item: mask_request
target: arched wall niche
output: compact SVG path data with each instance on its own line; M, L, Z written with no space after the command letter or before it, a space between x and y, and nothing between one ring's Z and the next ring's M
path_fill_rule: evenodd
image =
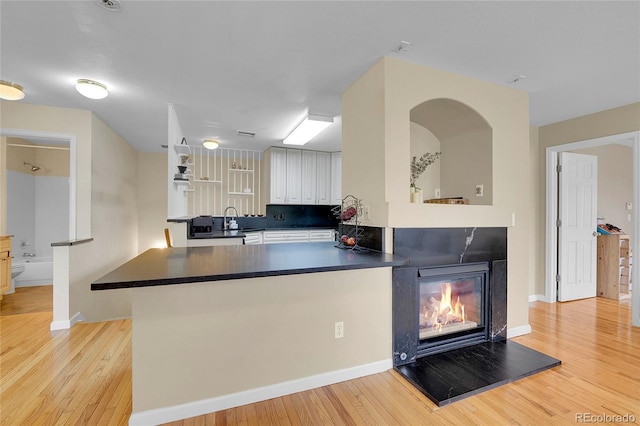
M465 104L452 99L439 98L426 101L417 105L410 110L410 155L418 157L427 152L442 152L440 160L428 167L418 180L416 186L423 190L424 199L438 198L461 197L469 200L469 204L480 205L493 205L493 130L486 120L477 111ZM481 196L478 192L477 186L481 186Z

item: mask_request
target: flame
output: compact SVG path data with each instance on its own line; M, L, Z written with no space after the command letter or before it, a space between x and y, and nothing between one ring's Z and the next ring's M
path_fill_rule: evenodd
M438 329L442 329L442 326L453 322L465 322L465 316L464 305L461 305L459 295L456 299L455 304L451 304L452 299L451 284L449 283L444 283L441 287L441 299L438 301L434 299L432 301L432 309L425 313L425 317L430 315L429 321L432 326Z

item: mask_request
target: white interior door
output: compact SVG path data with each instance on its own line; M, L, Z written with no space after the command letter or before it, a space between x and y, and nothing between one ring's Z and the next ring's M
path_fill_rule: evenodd
M568 301L596 296L597 279L596 270L597 251L596 247L597 227L597 156L560 152L559 157L560 169L558 178L559 188L559 214L560 222L558 228L558 301Z

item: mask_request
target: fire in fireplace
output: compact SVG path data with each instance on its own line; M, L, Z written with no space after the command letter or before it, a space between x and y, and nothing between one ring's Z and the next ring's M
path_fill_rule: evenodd
M422 268L418 270L418 315L417 322L419 343L418 348L418 356L434 353L487 340L489 335L487 327L489 311L487 298L488 292L487 286L489 267L485 262L478 264L468 264L440 267Z

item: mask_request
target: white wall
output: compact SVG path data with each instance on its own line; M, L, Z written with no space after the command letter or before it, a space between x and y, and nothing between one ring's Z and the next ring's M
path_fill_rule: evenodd
M9 170L7 174L7 233L14 236L14 256L22 258L22 253L35 253L40 257L52 257L51 242L67 240L69 233L69 186L67 177L38 176ZM29 245L23 249L20 245L23 240Z
M99 321L131 316L130 291L122 290L107 292L90 292L91 282L135 256L137 252L138 227L137 198L137 152L130 145L90 111L13 102L0 101L2 112L0 116L0 128L17 130L23 132L33 131L68 135L73 141L77 161L72 165L76 178L75 204L76 222L76 234L77 239L94 238L92 242L72 247L68 264L69 306L69 318L80 312L88 321ZM57 320L64 321L64 316L57 315Z
M69 234L69 177L61 177L35 176L35 251L38 256L50 257L54 254L50 243L68 240Z
M530 187L529 101L527 93L509 88L385 56L344 92L342 98L343 112L343 193L354 193L370 206L371 225L387 227L449 227L494 226L508 227L508 319L509 329L528 326L528 302L530 269L529 242L534 236L530 224L531 200L522 194ZM478 113L492 130L492 175L493 184L492 205L457 206L409 203L410 125L410 112L415 106L434 99L452 99L465 105ZM388 234L386 250L391 251L392 236Z
M21 257L23 252L32 252L35 248L35 177L27 174L13 171L7 171L6 187L7 199L7 234L14 235L12 248L14 257ZM23 242L30 244L23 249L20 244Z
M410 156L419 158L427 152L433 153L441 151L441 143L433 133L421 125L411 122L410 125L410 135L411 141ZM436 198L435 189L441 187L441 162L439 160L428 166L422 175L416 180L416 187L422 189L424 199Z
M612 144L610 145L584 149L574 151L581 154L594 155L598 157L598 189L597 193L598 201L597 206L598 216L604 218L605 222L619 227L627 234L632 235L634 224L630 219L631 211L625 209L626 202L631 202L633 195L633 184L632 177L633 173L632 154L632 148L624 145Z
M640 131L640 103L632 104L599 112L552 124L537 129L537 152L538 160L536 164L537 168L538 188L539 193L538 197L539 203L537 207L538 213L538 223L537 252L536 264L539 268L537 276L542 277L547 275L545 263L546 225L546 157L546 148L570 143L636 131ZM536 283L535 294L545 294L545 284L544 279L539 279Z

